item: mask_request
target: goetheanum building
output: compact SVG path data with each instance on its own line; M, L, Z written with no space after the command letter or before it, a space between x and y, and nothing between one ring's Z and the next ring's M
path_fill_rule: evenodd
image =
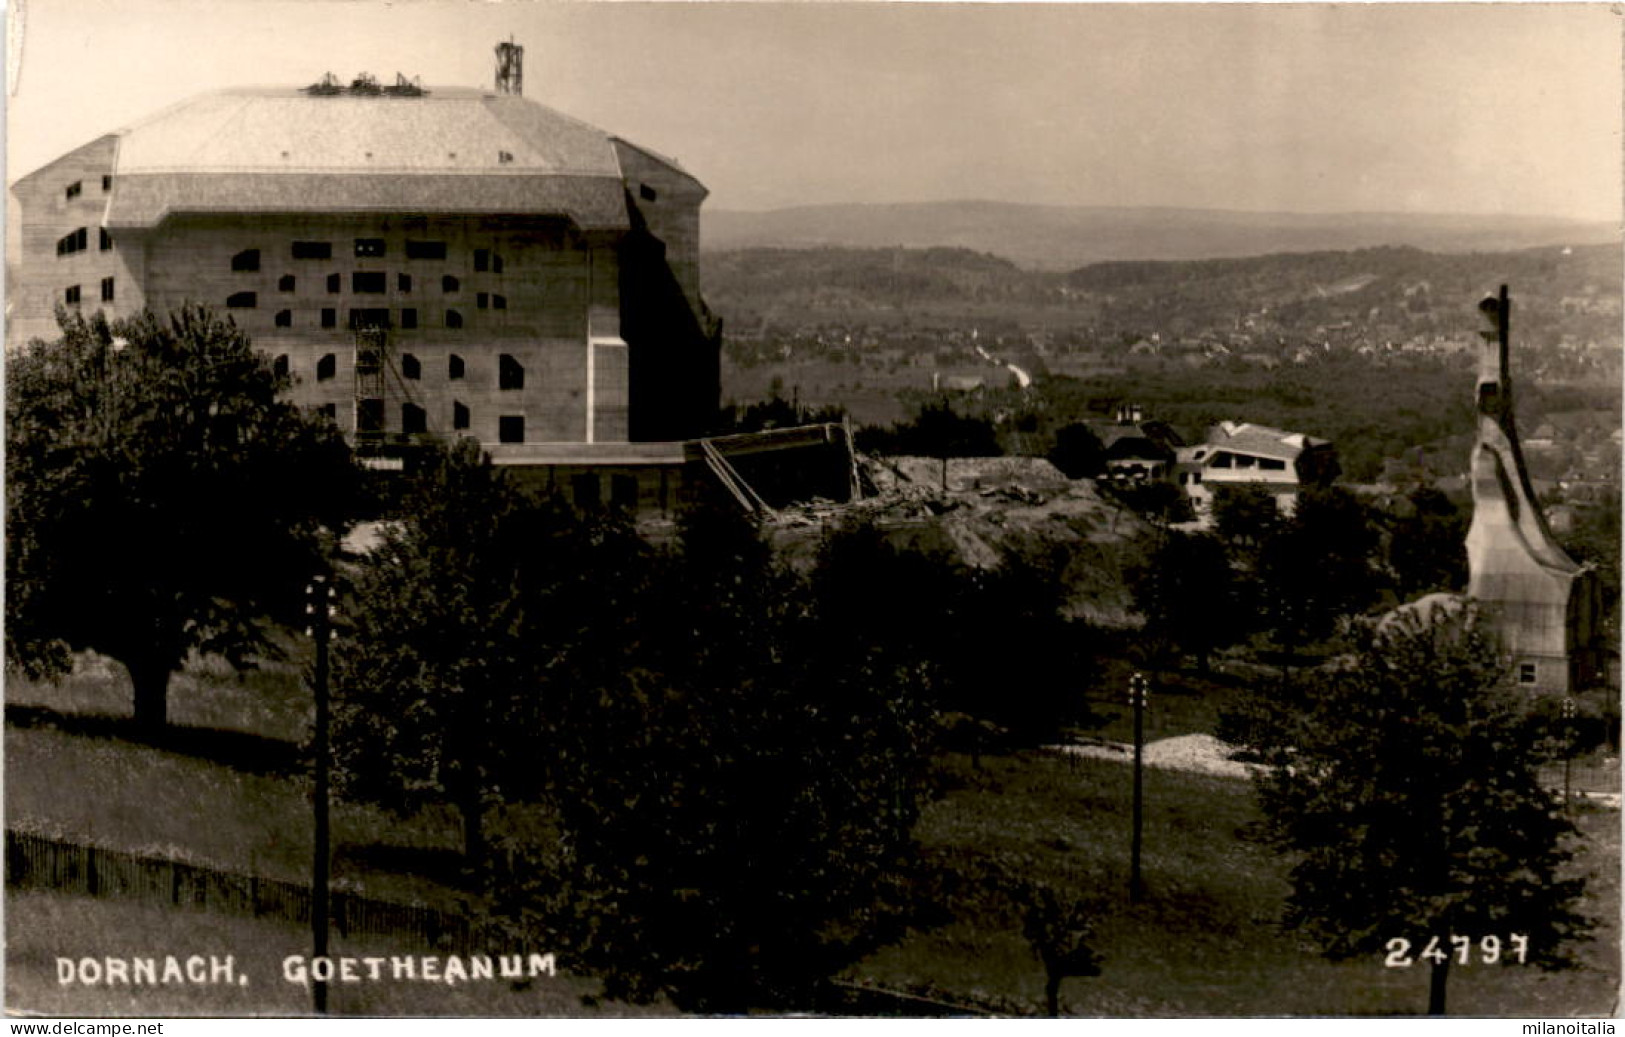
M1518 684L1534 689L1565 694L1583 688L1598 679L1600 588L1592 569L1575 563L1554 540L1530 486L1515 427L1508 359L1510 302L1504 285L1499 295L1486 298L1480 307L1497 329L1484 337L1477 386L1477 438L1470 465L1474 512L1468 534L1469 596L1481 602L1512 658Z
M230 90L195 97L67 153L12 185L21 209L22 247L9 324L12 341L54 336L56 305L123 316L147 308L162 313L190 300L228 314L291 378L293 400L327 414L364 452L387 459L423 436L472 436L500 463L523 466L583 501L667 506L684 464L707 463L698 443L718 411L720 326L700 294L699 235L704 186L674 161L510 92L421 87L403 78L387 87L364 75L346 87L329 76L306 88ZM499 70L498 85L518 90Z

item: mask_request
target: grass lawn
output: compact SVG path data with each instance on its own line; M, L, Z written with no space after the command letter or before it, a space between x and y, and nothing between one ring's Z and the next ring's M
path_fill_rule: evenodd
M192 658L182 671L171 676L168 704L169 721L178 726L236 731L274 740L301 743L309 737L313 708L312 693L303 678L309 648L304 639L278 633L273 640L288 658L262 663L258 669L239 672L218 657ZM8 672L4 686L7 707L40 707L78 716L125 718L132 714L132 690L122 665L91 652L78 655L74 674L58 682L34 682Z
M844 978L900 989L927 990L1013 1012L1040 1012L1044 975L1021 934L1020 913L999 890L1013 880L1041 880L1103 898L1094 945L1106 958L1102 977L1068 980L1063 987L1063 1010L1079 1016L1129 1017L1420 1014L1426 1007L1428 976L1424 968L1387 969L1380 957L1332 964L1275 924L1288 889L1286 862L1268 848L1241 836L1257 815L1247 782L1147 769L1144 868L1148 896L1139 906L1127 903L1130 769L1118 763L1026 754L985 760L980 774L956 760L952 768L964 785L928 807L918 831L944 907L954 920L938 928L913 932L850 969ZM1450 1011L1461 1016L1600 1016L1612 1012L1619 983L1619 814L1601 811L1579 817L1588 841L1579 865L1592 875L1584 910L1600 923L1595 937L1579 953L1586 967L1554 974L1530 968L1470 966L1451 970Z
M311 997L306 987L284 981L281 962L288 955L310 955L310 936L305 930L270 921L171 909L139 903L29 892L9 894L6 904L6 1004L11 1011L60 1016L194 1016L299 1015L311 1012ZM330 983L329 1012L339 1016L638 1016L675 1014L669 1005L638 1006L597 1001L598 981L568 974L568 960L559 959L559 975L519 981L480 981L459 985L385 980L355 984ZM167 954L233 955L236 974L249 978L247 986L60 986L54 958L160 956ZM424 949L380 940L347 940L334 935L331 955L382 956L425 953Z

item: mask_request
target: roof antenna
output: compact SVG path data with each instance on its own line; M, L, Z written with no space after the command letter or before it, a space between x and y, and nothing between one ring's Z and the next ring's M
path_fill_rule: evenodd
M495 52L497 60L496 75L496 89L499 94L522 95L523 79L523 46L516 44L511 34L509 40L496 45Z

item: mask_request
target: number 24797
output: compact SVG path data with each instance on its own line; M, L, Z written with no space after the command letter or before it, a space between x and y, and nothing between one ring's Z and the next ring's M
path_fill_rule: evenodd
M1388 968L1407 968L1420 960L1433 964L1444 964L1453 952L1459 965L1468 965L1473 963L1475 941L1469 936L1452 935L1442 942L1439 936L1432 936L1414 959L1411 954L1413 944L1406 938L1389 939L1385 945L1387 952L1384 963ZM1501 960L1504 950L1509 961L1515 959L1520 965L1527 962L1528 940L1525 934L1509 934L1504 947L1501 937L1488 934L1477 941L1478 958L1485 964L1495 964Z

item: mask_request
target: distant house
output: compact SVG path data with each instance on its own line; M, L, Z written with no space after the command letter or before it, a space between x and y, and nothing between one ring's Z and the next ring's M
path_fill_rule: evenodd
M1105 477L1114 481L1145 482L1168 479L1176 459L1176 451L1183 442L1171 427L1160 421L1145 421L1140 405L1123 405L1118 408L1113 421L1095 420L1086 423L1103 445Z
M1301 487L1328 484L1340 471L1334 448L1329 441L1261 425L1224 421L1210 429L1205 443L1177 449L1174 470L1175 480L1190 498L1200 517L1209 513L1215 488L1257 486L1273 494L1282 513L1291 513Z

